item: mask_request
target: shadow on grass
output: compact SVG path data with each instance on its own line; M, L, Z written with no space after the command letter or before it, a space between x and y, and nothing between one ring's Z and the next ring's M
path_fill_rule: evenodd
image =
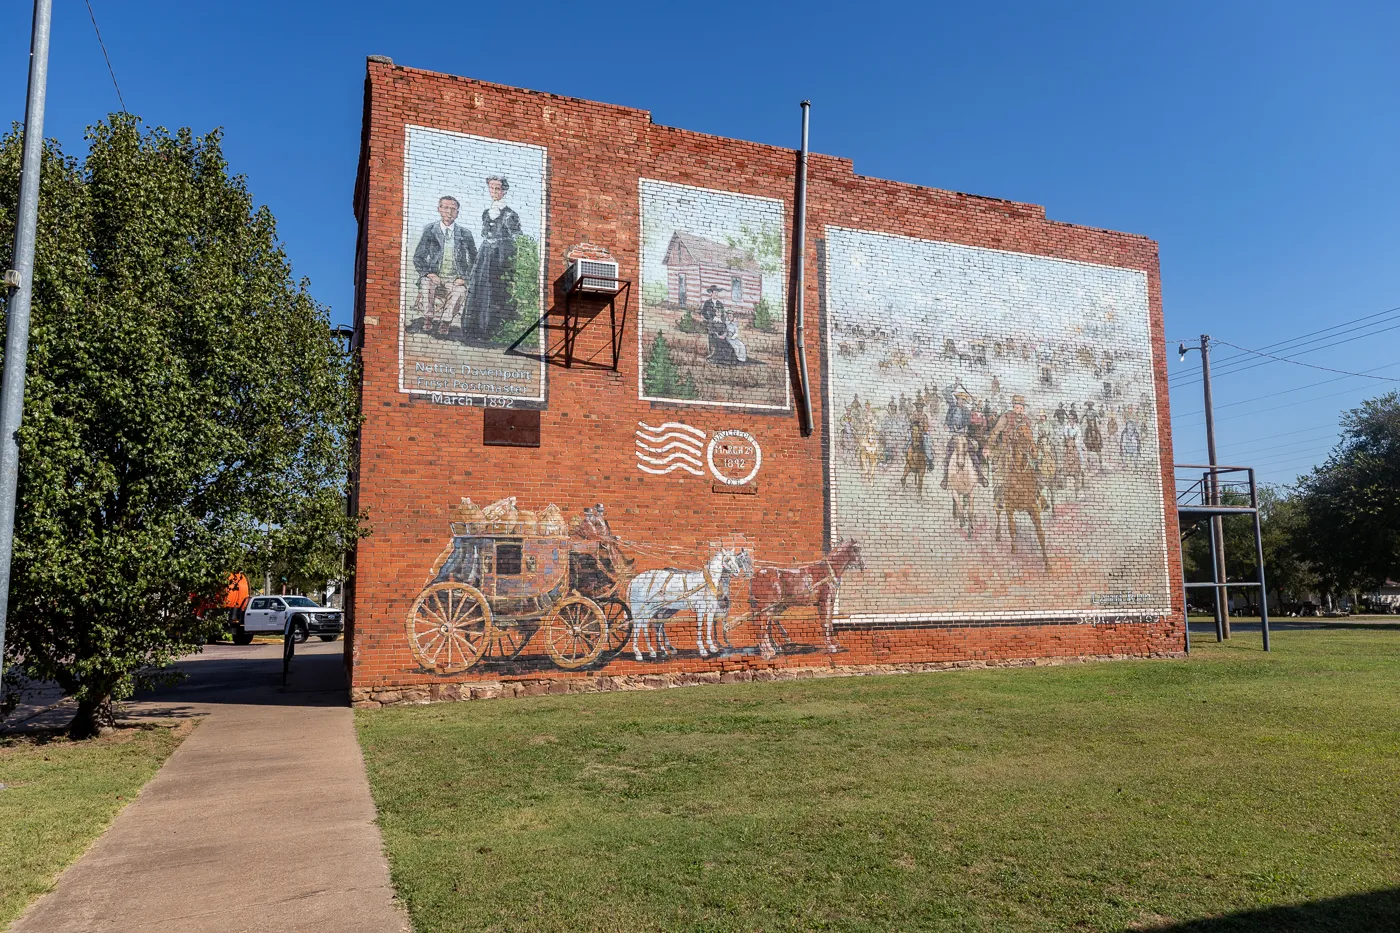
M1333 933L1396 933L1400 928L1400 887L1289 906L1266 908L1176 924L1149 928L1154 933Z

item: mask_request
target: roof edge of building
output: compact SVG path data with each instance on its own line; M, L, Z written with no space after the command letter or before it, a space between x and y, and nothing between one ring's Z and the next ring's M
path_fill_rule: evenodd
M853 159L824 153L810 152L810 160L834 163L833 168L841 168L856 182L895 186L915 190L954 201L970 202L970 206L1011 216L1036 219L1046 223L1146 242L1156 246L1156 240L1148 235L1049 218L1044 205L942 188L935 186L856 173ZM367 70L379 66L387 70L406 72L550 100L566 102L643 117L651 127L663 131L719 140L733 144L797 156L797 149L658 123L651 110L516 86L395 63L388 55L368 55Z

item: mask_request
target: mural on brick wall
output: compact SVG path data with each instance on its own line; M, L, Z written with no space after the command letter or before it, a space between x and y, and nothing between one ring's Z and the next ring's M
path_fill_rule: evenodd
M1137 271L829 226L825 246L830 534L858 538L871 570L841 590L837 618L857 622L994 620L1168 614L1170 603L1146 278Z
M522 509L513 496L482 507L463 497L450 522L446 541L406 619L406 638L419 669L436 674L457 674L471 669L497 674L549 669L600 670L620 661L651 663L685 659L719 662L739 656L841 652L831 618L842 579L866 569L857 541L839 541L823 559L792 567L769 564L756 557L754 544L742 535L731 536L699 550L629 540L613 530L601 503L570 519L553 503L538 510Z
M640 360L639 385L641 398L648 400L780 409L789 407L784 290L783 201L643 179L640 184L642 234L641 297L638 327Z
M406 131L400 334L400 389L444 403L541 408L545 399L543 329L530 332L541 312L546 151L540 147L411 126ZM511 345L528 332L530 336L512 351Z

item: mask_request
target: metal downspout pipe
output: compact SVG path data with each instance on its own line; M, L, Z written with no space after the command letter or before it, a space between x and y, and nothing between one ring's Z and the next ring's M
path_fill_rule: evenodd
M805 320L804 309L805 287L805 248L807 180L809 151L808 136L810 101L805 100L801 102L802 113L800 154L797 177L797 193L795 207L795 227L793 249L793 279L795 295L795 341L800 387L799 411L801 432L804 437L813 434L813 424L805 342Z

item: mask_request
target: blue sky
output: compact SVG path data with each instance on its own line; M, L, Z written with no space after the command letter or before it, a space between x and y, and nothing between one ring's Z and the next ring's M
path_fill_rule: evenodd
M226 154L260 201L272 206L294 266L339 321L349 320L354 226L351 209L366 54L387 54L402 64L648 109L659 123L782 145L795 145L800 98L813 99L813 149L852 158L859 173L1045 205L1054 219L1141 233L1160 241L1167 337L1189 339L1203 332L1254 349L1373 314L1371 325L1333 338L1361 338L1300 357L1316 365L1357 372L1400 362L1400 313L1380 314L1400 305L1400 55L1400 5L1392 3L963 3L761 4L407 4L244 0L238 3L91 0L128 108L154 124L226 129ZM1221 460L1254 462L1268 480L1284 481L1324 457L1334 438L1337 412L1397 384L1350 377L1277 362L1233 375L1220 346L1216 397ZM118 104L82 0L56 0L48 133L78 152L85 126ZM0 9L0 104L8 121L22 118L30 3L12 0ZM1178 462L1204 458L1197 360L1171 354ZM1400 364L1375 374L1400 378ZM1279 350L1320 348L1329 340Z

